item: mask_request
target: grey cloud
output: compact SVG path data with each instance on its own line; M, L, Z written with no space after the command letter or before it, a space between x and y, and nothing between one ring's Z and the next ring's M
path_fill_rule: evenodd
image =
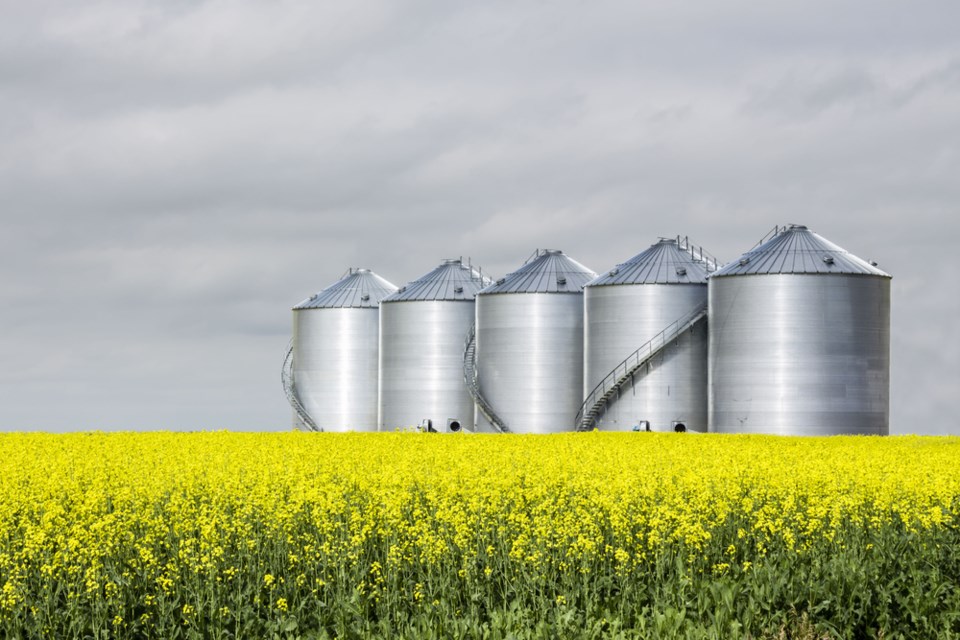
M0 310L0 428L286 428L290 420L277 375L290 330L290 306L333 281L349 266L367 266L399 285L427 271L442 257L465 255L496 276L516 269L536 247L560 248L598 272L627 259L663 235L686 234L722 259L733 259L777 223L802 222L865 258L874 258L894 276L894 430L958 430L939 416L956 414L955 303L937 293L949 287L960 197L958 49L954 3L929 0L900 8L866 3L677 3L349 3L103 2L83 7L52 1L5 6L0 32L0 291L6 303Z
M877 80L869 73L861 69L848 68L826 74L815 72L801 75L797 70L791 72L774 86L764 90L750 100L746 107L750 112L761 113L768 112L779 113L789 118L812 118L831 108L851 107L856 108L869 102L880 90Z

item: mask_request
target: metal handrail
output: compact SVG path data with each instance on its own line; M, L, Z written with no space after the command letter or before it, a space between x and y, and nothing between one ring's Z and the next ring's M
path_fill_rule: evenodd
M588 430L593 426L602 409L608 402L614 391L619 390L624 384L642 366L648 362L675 339L706 317L708 309L707 303L705 302L669 325L627 357L602 379L587 396L581 406L574 423L578 430Z
M285 357L281 371L281 380L287 400L297 415L299 420L312 431L321 431L309 414L299 399L296 389L293 373L293 341L291 340Z
M695 261L704 263L707 273L712 273L720 268L721 264L717 258L704 250L701 246L693 245L689 240L688 236L682 236L677 235L677 244L680 249L686 251L691 257Z
M780 233L787 230L788 226L787 225L781 226L776 224L775 227L765 234L748 252L755 249Z
M508 433L509 429L503 420L498 416L489 403L483 396L480 390L476 364L476 324L474 323L469 330L464 344L463 367L465 385L475 404L491 424L501 433Z

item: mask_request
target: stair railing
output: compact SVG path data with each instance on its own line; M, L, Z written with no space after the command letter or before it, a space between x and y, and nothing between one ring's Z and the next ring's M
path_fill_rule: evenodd
M283 364L281 371L281 380L287 400L293 409L301 423L311 431L322 431L316 424L300 401L296 388L293 372L293 343L291 339Z
M626 382L633 377L634 373L647 363L677 338L707 316L707 303L705 302L672 323L628 356L600 381L587 396L581 406L574 423L579 431L588 430L594 427L597 419L605 409L613 395L619 392Z
M506 424L496 413L481 392L478 378L476 362L476 325L473 323L466 337L464 347L463 365L464 379L468 392L476 405L485 418L501 433L508 433L509 429Z

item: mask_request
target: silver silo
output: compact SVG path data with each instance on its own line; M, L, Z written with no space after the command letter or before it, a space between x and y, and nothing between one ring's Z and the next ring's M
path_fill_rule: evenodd
M468 341L465 368L470 378L470 358L475 357L473 390L478 396L478 430L492 430L525 433L548 433L574 430L572 422L580 403L583 383L583 286L597 275L560 251L538 251L520 269L481 291L477 296L475 344Z
M301 428L324 431L376 431L378 384L379 300L397 291L397 287L368 269L351 269L340 280L293 308L293 337L288 359L289 373L284 377L288 396L295 409L295 421L301 422Z
M462 358L464 341L474 321L476 293L490 282L479 271L457 259L450 259L380 302L380 340L379 429L386 430L419 425L441 432L473 431L475 427L473 402L464 383Z
M587 284L584 290L584 403L576 419L579 429L677 431L707 431L707 275L716 268L716 261L686 238L663 238L646 250Z
M807 435L854 434L887 435L889 428L890 275L800 225L776 228L753 249L709 277L709 429L714 432Z

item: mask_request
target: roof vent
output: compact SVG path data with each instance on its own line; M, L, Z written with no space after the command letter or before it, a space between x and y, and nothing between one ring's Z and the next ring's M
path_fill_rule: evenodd
M610 276L614 276L618 274L620 270L618 269L620 268L614 268L610 270L609 273Z
M567 279L563 276L558 276L557 279L557 284L562 286L567 284Z
M454 292L460 294L458 293L463 293L463 289L464 290L462 286L457 286L454 288Z
M678 267L676 270L677 275L680 276L686 276L687 272L686 268L682 267Z
M505 278L501 278L496 281L496 285L500 285L504 283L506 280Z
M872 266L876 267L878 266L878 262L871 260L870 259L869 264Z
M831 256L825 256L822 258L824 263L828 265L833 265L835 261L833 257Z
M366 302L370 300L370 298L369 294L363 294L361 297L361 301Z
M739 261L740 266L744 266L748 264L750 262L750 258L748 257L742 257Z

